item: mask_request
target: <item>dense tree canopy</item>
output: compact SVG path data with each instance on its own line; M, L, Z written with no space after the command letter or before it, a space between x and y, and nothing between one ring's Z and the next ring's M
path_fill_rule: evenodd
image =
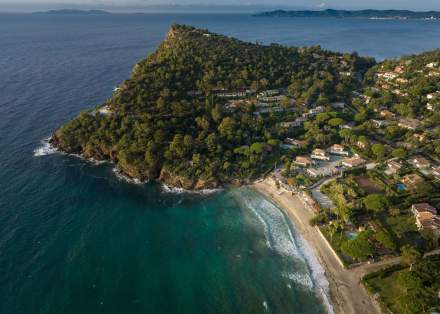
M319 47L301 48L288 48L273 44L266 46L244 42L187 26L174 25L156 51L136 65L130 78L122 83L105 105L108 113L85 112L59 129L53 137L56 144L65 151L79 153L99 159L112 159L120 169L130 176L145 179L158 177L163 170L193 181L199 179L218 183L255 177L271 166L270 161L279 154L278 144L283 134L276 126L279 121L278 115L272 111L267 114L255 115L253 105L243 105L235 110L228 110L226 99L219 94L224 93L249 91L254 94L267 89L287 89L287 94L281 101L281 108L290 108L293 103L288 99L294 99L296 103L318 103L327 104L331 101L345 100L360 83L355 77L341 74L346 72L362 74L373 64L372 60L353 54L344 55L323 50ZM333 113L323 117L310 126L306 133L320 143L330 143L332 137L337 136L337 132L322 133L317 127L328 120L329 128L337 128L344 120Z

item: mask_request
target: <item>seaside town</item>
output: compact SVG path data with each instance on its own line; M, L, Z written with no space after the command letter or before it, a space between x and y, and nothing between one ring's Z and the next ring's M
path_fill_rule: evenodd
M440 273L440 111L440 51L379 62L353 54L332 53L319 47L287 48L276 45L265 46L250 44L187 26L174 25L155 53L135 66L131 78L115 89L112 98L94 110L83 112L54 133L50 142L63 152L80 154L88 158L112 161L122 174L140 181L155 180L165 185L188 190L212 189L224 186L251 186L277 203L315 251L329 278L333 300L340 313L357 313L365 308L365 313L422 313L439 311ZM168 72L159 69L174 69Z

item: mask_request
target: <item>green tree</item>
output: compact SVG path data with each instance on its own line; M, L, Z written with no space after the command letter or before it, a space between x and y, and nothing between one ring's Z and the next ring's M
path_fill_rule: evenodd
M218 104L212 109L211 114L211 118L216 122L220 122L223 116L222 109L221 105Z
M392 151L392 155L393 157L402 159L406 158L407 154L405 149L401 148L397 148Z
M235 120L231 117L224 117L218 128L218 130L222 136L228 136L232 135L235 129L235 124L236 126Z
M250 147L250 152L253 153L258 154L262 154L264 151L265 145L264 143L256 142L257 143L253 143Z
M384 145L376 143L372 145L371 149L373 153L376 157L376 158L380 160L384 157L386 153L386 149Z
M422 257L421 253L414 247L410 245L406 245L401 248L401 253L402 259L410 268L411 272L414 265L414 264L418 262Z
M406 271L401 271L398 275L397 279L399 284L403 287L405 288L407 294L410 290L418 290L423 288L423 283L421 279L414 272Z
M373 212L378 213L382 212L387 208L389 204L387 198L384 196L380 194L371 194L365 197L364 196L363 202L366 209Z
M330 126L335 127L342 125L345 121L343 119L339 118L333 118L331 119L326 123Z
M397 248L396 244L393 240L389 233L383 230L381 230L374 235L375 239L384 247L389 249L394 250Z

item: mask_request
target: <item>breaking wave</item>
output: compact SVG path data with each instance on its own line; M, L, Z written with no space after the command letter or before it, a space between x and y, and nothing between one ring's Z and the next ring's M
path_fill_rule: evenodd
M110 162L108 161L103 160L99 160L92 158L87 158L80 154L73 154L75 153L70 154L63 152L59 150L50 143L50 137L42 140L41 141L41 145L38 147L34 149L33 154L34 152L34 157L38 157L50 155L57 153L58 154L67 155L75 157L86 161L91 163L95 165L98 165Z
M232 194L238 199L241 205L255 216L263 228L268 248L285 257L289 257L303 262L306 270L293 272L289 271L282 274L283 277L292 281L311 291L315 291L321 295L323 302L329 313L333 314L334 312L330 299L330 294L329 283L325 275L325 271L314 254L308 243L302 238L300 234L295 233L288 222L286 217L278 207L261 195L248 189L239 189Z
M34 149L33 153L34 157L39 157L54 154L58 152L58 150L48 141L50 141L50 137L42 140L41 141L41 145L38 147Z
M136 178L132 178L126 175L116 167L115 166L112 170L115 175L119 180L138 185L139 185L149 182L147 181L142 181Z
M192 190L187 190L183 188L174 187L166 185L167 184L162 183L162 191L166 193L170 193L179 194L187 193L203 195L208 195L222 191L222 189L212 189Z

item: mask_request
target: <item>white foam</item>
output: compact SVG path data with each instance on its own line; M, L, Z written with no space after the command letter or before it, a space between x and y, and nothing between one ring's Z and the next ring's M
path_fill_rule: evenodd
M143 184L149 182L147 181L142 181L136 178L132 178L126 175L122 172L116 167L115 166L112 170L117 178L123 181L134 184L139 185Z
M169 186L164 183L162 183L162 191L168 193L181 194L185 193L194 194L207 195L219 192L220 191L222 191L222 189L211 189L191 190L187 190L183 188L181 188Z
M246 208L250 209L254 214L263 227L268 247L279 254L288 257L292 257L301 258L302 256L298 253L299 249L296 245L287 222L281 211L272 203L261 197L256 197L247 193L238 193L237 195Z
M325 275L325 271L307 242L298 233L294 236L286 217L278 207L263 197L252 195L245 191L241 190L234 195L240 198L240 202L254 214L263 227L265 236L268 243L269 248L284 256L297 258L305 262L309 270L309 273L284 273L283 277L293 281L312 291L315 290L322 298L323 302L327 309L328 313L333 314L334 310L330 301L330 292L329 283Z
M268 306L267 301L263 301L263 307L264 307L267 312L268 310Z
M45 139L41 140L41 146L37 147L33 152L34 152L34 156L37 157L45 156L57 153L60 154L67 155L82 159L95 165L98 165L103 164L109 162L109 161L102 160L98 160L93 158L87 158L80 154L68 154L59 150L50 143L50 137Z
M266 244L268 248L272 249L270 240L268 239L270 238L268 225L267 225L266 221L262 218L258 212L247 199L243 199L245 206L251 210L257 218L262 226L263 226L264 233L266 241Z
M334 314L334 310L331 302L330 295L330 286L323 267L319 262L317 258L313 252L309 244L299 235L298 241L301 251L310 269L313 280L316 284L315 287L322 297L324 304L327 309L329 314Z
M281 275L283 276L283 277L292 281L302 286L306 289L312 291L315 287L311 277L304 273L292 272L288 272Z
M41 139L41 144L39 147L35 148L33 152L34 157L39 157L53 154L58 152L57 148L52 145L49 141L50 141L50 137L42 140Z

